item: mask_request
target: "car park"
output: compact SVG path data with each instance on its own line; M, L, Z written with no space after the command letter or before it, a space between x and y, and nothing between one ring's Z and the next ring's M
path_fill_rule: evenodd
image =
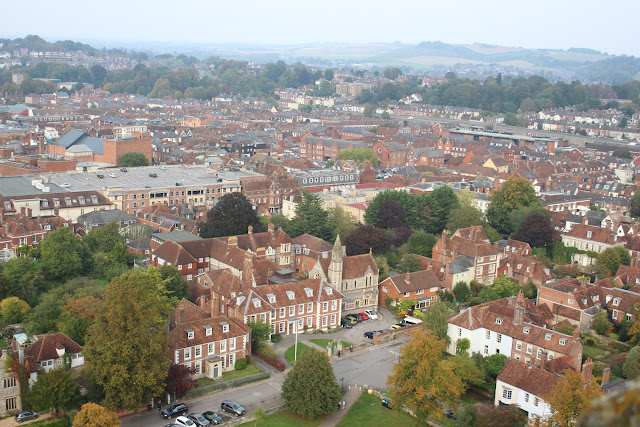
M341 322L341 327L349 329L350 328L353 326L351 322L345 319L342 319Z
M370 320L370 319L367 313L363 312L359 313L357 313L361 316L362 320Z
M21 423L25 421L33 420L38 418L38 414L36 412L30 411L20 411L15 417L15 421L19 423Z
M223 401L221 405L221 408L223 411L231 413L237 416L245 415L246 411L244 407L233 401Z
M109 177L114 178L118 177L117 176L115 173L111 173L110 172Z
M212 423L202 414L196 413L192 413L188 415L188 418L192 420L198 427L203 427L208 426Z
M161 417L168 419L174 418L174 417L186 414L188 411L188 406L183 403L176 403L165 408L161 413Z
M68 183L63 183L59 185L61 186L60 187L66 188L70 187L70 184Z
M368 316L370 320L377 320L379 317L377 313L374 312L376 311L370 310L365 310L364 313L366 313Z
M196 423L191 419L189 417L183 416L178 416L175 421L174 424L176 424L180 426L189 427L196 427Z
M216 413L212 411L207 411L202 414L212 425L217 425L223 422L223 418L219 415Z

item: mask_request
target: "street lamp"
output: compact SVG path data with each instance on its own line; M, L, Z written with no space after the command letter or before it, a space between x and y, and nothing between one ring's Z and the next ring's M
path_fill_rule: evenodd
M294 355L294 365L297 360L297 351L298 331L298 325L299 319L297 318L293 319L291 319L291 322L295 322L295 336Z
M342 386L342 392L344 392L344 377L343 377L339 380L341 380Z

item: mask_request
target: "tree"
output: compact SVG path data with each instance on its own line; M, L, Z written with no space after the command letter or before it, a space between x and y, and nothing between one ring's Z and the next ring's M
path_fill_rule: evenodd
M423 320L425 328L431 331L438 339L449 340L447 332L448 328L448 323L447 319L448 315L448 307L436 299L434 299L423 313Z
M600 335L606 335L612 330L613 326L609 319L607 311L602 308L603 307L598 307L598 309L595 316L594 315L593 324L594 330Z
M621 264L626 265L630 265L631 258L627 249L623 246L615 246L606 249L599 254L596 259L596 265L601 273L607 276L613 276L617 271Z
M457 377L461 379L465 390L474 385L480 385L484 383L484 373L469 356L467 352L469 343L468 339L464 339L457 340L457 354L450 360L453 364L453 371ZM467 349L463 348L467 345Z
M175 304L176 302L184 298L188 299L191 295L189 289L188 284L184 279L179 270L174 266L167 264L163 264L158 270L167 292L167 297L171 298Z
M332 241L339 235L346 236L354 230L357 226L356 218L350 213L344 210L341 206L328 209L328 223L333 231Z
M24 301L16 297L11 297L3 299L0 303L0 312L3 321L10 324L17 323L21 323L26 317L30 311L30 306Z
M115 409L127 408L134 409L139 408L142 403L162 393L170 362L166 357L168 342L166 322L169 312L169 304L160 274L155 268L144 271L132 271L113 279L106 289L103 300L94 322L90 327L84 351L87 365L97 384L104 389L106 406Z
M251 328L252 332L251 337L251 345L253 350L256 351L262 350L264 346L269 340L272 332L270 323L259 321L255 322L250 322L246 324Z
M399 267L401 271L410 273L415 272L421 270L421 264L414 254L407 254L403 256L403 257Z
M519 123L518 118L514 113L510 112L505 114L503 123L508 126L518 126Z
M448 231L455 232L456 230L484 224L483 215L481 211L472 206L462 206L452 210L449 215L446 227Z
M632 342L637 344L640 340L640 303L636 303L633 308L633 322L628 328L627 335L632 338Z
M497 292L491 287L486 286L482 288L478 294L478 296L483 302L487 302L496 300L500 298Z
M593 400L603 394L601 388L593 378L587 383L582 374L571 369L565 370L565 377L557 383L550 393L542 398L549 404L551 412L549 419L550 425L567 426L575 426L578 418L584 410L588 408Z
M31 389L30 401L35 409L39 411L53 411L57 417L59 411L68 411L79 406L81 400L79 384L72 378L69 371L62 369L53 369L47 372L42 370L38 375L38 379Z
M640 217L640 191L636 191L632 197L631 199L630 214L634 217Z
M532 247L545 247L553 243L554 229L549 216L538 213L534 213L526 217L524 221L520 227L511 237L516 240L522 241L528 243Z
M70 229L66 227L62 227L49 233L39 245L38 250L40 254L40 261L47 275L50 279L64 281L77 276L90 269L90 258L88 250L85 243L78 239Z
M236 192L234 193L229 193L221 197L217 204L207 213L207 221L200 223L200 236L204 238L230 236L245 234L248 232L248 226L252 226L254 232L263 232L263 227L259 220L256 212L247 198L241 193Z
M530 183L524 178L519 178L511 177L501 185L499 189L493 192L489 198L490 202L486 215L490 225L499 231L505 234L510 234L514 231L510 228L509 215L515 210L524 207L540 205L540 201Z
M385 231L379 228L368 225L361 225L350 233L345 239L344 243L347 249L347 256L365 254L371 249L374 254L379 254L387 252L389 249L390 245Z
M517 295L522 288L516 279L509 277L507 277L503 274L494 279L493 289L498 295L501 298Z
M379 228L387 229L391 229L399 227L405 225L403 221L405 213L399 203L395 200L389 199L380 207L379 216L379 220L377 224Z
M149 166L149 162L147 158L143 153L135 152L130 152L122 155L118 160L118 166L123 167L134 167Z
M381 118L385 120L389 120L390 119L390 115L388 111L383 111L381 115Z
M628 353L622 368L623 376L629 380L634 379L640 375L640 346L635 346Z
M502 370L507 361L507 357L503 354L495 354L488 357L484 360L484 367L486 374L490 376L491 378L495 380Z
M416 333L410 342L402 347L402 355L394 367L394 372L388 377L387 384L394 397L395 405L401 407L405 405L414 410L419 418L423 419L428 416L443 417L442 403L452 407L457 406L460 397L464 392L464 384L454 371L455 365L451 360L443 360L446 347L444 340L438 338L429 331L423 330Z
M171 363L165 381L166 384L165 391L172 396L179 398L183 396L195 386L196 386L197 382L193 376L195 373L195 369L189 366Z
M407 241L407 245L410 252L416 254L427 257L431 257L432 253L432 249L438 240L438 239L435 235L427 233L420 231L415 231Z
M372 167L376 167L378 164L378 158L371 148L364 147L360 147L358 148L346 149L337 154L337 160L348 160L357 161L361 163L368 161Z
M453 288L453 293L455 296L457 301L463 302L467 301L471 293L469 287L464 281L459 281L461 282L456 283L454 287Z
M486 403L476 406L475 421L474 425L479 426L506 427L526 427L528 424L528 416L516 405L500 406L496 406L491 403Z
M117 414L100 405L90 402L83 404L81 409L75 416L73 420L73 427L119 427L121 424Z
M301 195L301 201L296 207L295 211L296 215L288 224L286 228L287 233L292 237L296 237L302 234L306 233L325 240L331 240L333 233L330 225L328 212L323 209L321 201L319 197L307 191L303 191Z
M374 258L377 268L378 266L379 274L379 281L380 283L384 280L389 277L389 266L387 260L387 258L383 255L378 255L374 257Z
M122 243L123 239L120 233L120 228L118 222L112 221L105 225L93 228L84 236L83 240L87 245L88 249L93 253L98 252L103 252L107 253L111 251L117 243Z
M461 338L456 341L456 353L459 354L468 354L468 351L470 347L470 343L469 339L465 338Z
M0 298L4 298L12 296L16 296L21 299L29 301L35 296L36 292L34 284L37 276L41 271L41 266L34 260L27 257L16 257L4 263L2 271L2 280L0 282Z
M338 404L341 400L342 394L328 357L325 353L314 349L310 349L301 354L293 368L287 375L282 386L282 396L285 401L284 409L309 417L315 417L328 414L335 411Z

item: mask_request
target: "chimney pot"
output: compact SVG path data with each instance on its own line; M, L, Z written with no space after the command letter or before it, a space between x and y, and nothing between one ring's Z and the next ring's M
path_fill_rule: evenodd
M611 373L611 369L608 367L606 367L603 371L601 385L604 385L609 382Z

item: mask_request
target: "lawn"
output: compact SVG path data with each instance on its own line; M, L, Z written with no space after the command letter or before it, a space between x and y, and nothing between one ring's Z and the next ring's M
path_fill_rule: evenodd
M8 343L6 339L0 339L0 348L6 348L8 345Z
M292 365L294 364L294 354L295 346L292 346L286 350L285 355L286 360ZM310 347L302 343L298 343L297 346L297 357L299 357L306 351L310 350Z
M311 339L310 341L315 344L325 349L328 347L329 343L333 341L334 340L328 339ZM345 341L342 341L343 348L344 347L348 347L352 345L353 344Z
M211 380L210 379L205 377L201 377L196 380L197 386L198 387L204 387L216 384L216 382Z
M588 358L594 359L598 356L604 355L605 351L599 348L591 346L584 345L583 348L583 356L585 359Z
M252 364L248 364L246 368L242 370L235 370L222 373L222 377L223 381L228 381L247 376L258 374L262 372L261 370Z
M314 419L310 419L287 411L283 411L272 415L264 417L262 421L258 422L257 425L268 427L287 427L291 426L314 427L319 425L323 421L324 417ZM255 421L240 424L240 426L252 426L256 425Z
M401 426L405 427L416 426L424 426L424 423L419 422L416 418L400 410L391 410L382 406L380 397L363 393L350 409L338 426L344 427L359 426L365 426L369 427L373 424L388 426Z

